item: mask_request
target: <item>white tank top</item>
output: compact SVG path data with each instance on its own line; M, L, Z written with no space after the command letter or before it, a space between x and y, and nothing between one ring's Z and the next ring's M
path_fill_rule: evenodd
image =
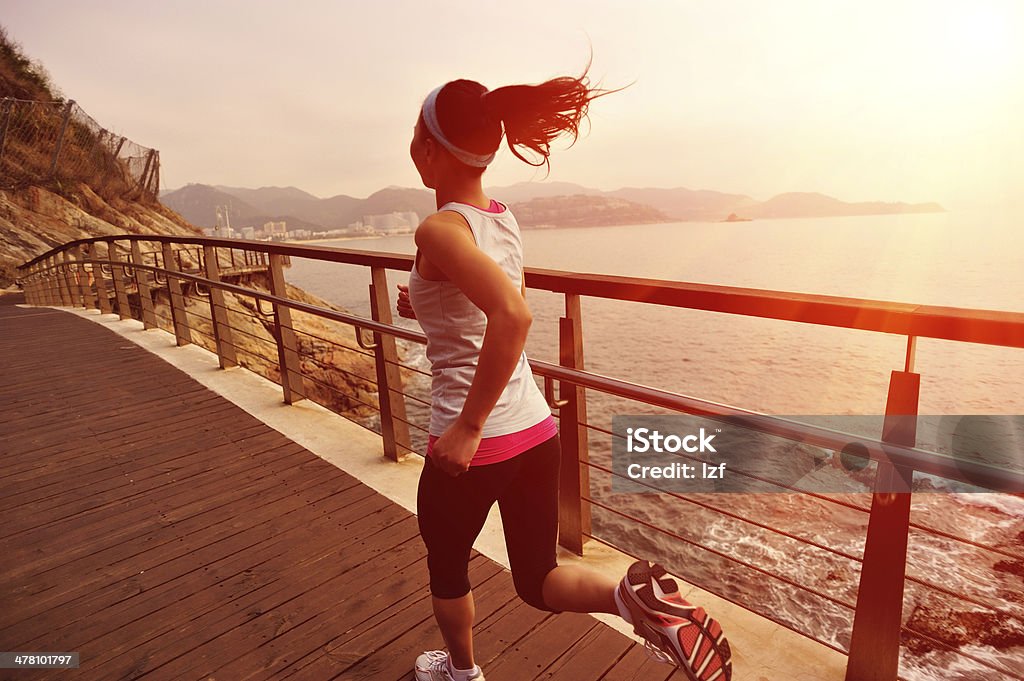
M427 340L426 353L432 372L430 434L441 436L460 414L475 374L487 321L485 314L451 281L432 281L419 276L416 258L409 280L410 302ZM518 290L522 282L522 243L518 223L506 205L501 213L492 213L464 203L450 202L438 209L459 212L468 222L477 246L497 263ZM491 437L513 433L530 428L550 416L551 411L535 381L524 350L509 381L483 426L482 437Z

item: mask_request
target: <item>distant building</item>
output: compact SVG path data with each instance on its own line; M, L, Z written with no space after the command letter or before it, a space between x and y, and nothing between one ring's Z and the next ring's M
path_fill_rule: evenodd
M256 236L255 232L256 232L255 228L250 226L242 229L242 238L246 240L255 240Z
M363 225L371 227L375 232L385 234L393 234L408 233L414 230L419 223L418 215L414 212L408 211L403 212L394 212L386 214L366 215L361 221Z
M410 211L399 213L405 219L407 223L413 230L419 225L420 219L417 213Z
M272 221L270 222L266 222L263 227L263 231L264 235L273 238L283 238L287 235L286 222L282 221L276 222Z

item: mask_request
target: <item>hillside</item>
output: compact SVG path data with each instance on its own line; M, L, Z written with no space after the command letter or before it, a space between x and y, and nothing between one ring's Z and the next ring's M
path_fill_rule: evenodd
M42 65L28 58L0 26L0 98L10 97L20 101L11 106L4 142L4 153L0 167L0 288L10 287L17 276L17 265L66 241L94 236L124 233L196 235L200 230L132 185L123 160L99 143L96 131L75 119L70 127L75 135L62 152L56 173L49 174L53 153L41 142L36 143L30 133L44 128L49 120L32 112L47 111L46 106L66 106ZM83 159L94 161L93 165L84 164Z
M322 199L293 188L266 187L255 189L190 184L177 190L163 193L160 198L162 203L201 227L212 227L216 225L216 206L229 204L232 227L258 226L268 221L286 221L289 227L323 231L343 228L367 215L404 211L414 211L420 215L426 215L435 210L433 193L424 190L390 187L379 191L364 199L359 199L344 194Z
M581 195L543 197L509 205L520 224L523 228L548 226L585 227L666 222L671 220L665 214L649 206L619 198L600 195Z

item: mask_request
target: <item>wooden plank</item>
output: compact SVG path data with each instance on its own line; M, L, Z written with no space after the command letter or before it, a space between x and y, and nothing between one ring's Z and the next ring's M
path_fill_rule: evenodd
M173 608L181 608L184 614L197 615L200 611L198 582L211 579L218 582L253 568L254 562L249 552L259 551L264 561L294 554L319 533L336 528L338 516L356 514L366 524L352 529L373 528L379 517L391 522L400 519L399 510L375 493L353 502L361 485L326 500L324 506L333 517L326 514L311 519L300 507L280 514L215 542L199 545L189 552L138 571L103 588L90 590L60 605L61 623L55 626L51 612L39 611L18 623L18 633L26 639L42 637L59 642L76 637L84 625L96 632L112 631L125 623L151 616L172 621Z
M626 654L633 643L610 627L596 624L579 641L569 647L537 678L546 681L575 681L579 679L598 679L615 666L619 659Z
M589 631L601 625L592 616L575 613L565 613L557 617L549 617L504 651L500 657L488 666L488 672L495 679L506 678L510 679L519 678L524 672L532 678L543 672L567 650L581 641ZM583 676L575 678L587 678Z
M665 681L670 678L675 679L678 671L674 666L656 661L649 656L643 646L634 642L625 655L617 661L615 665L599 678L603 681ZM680 676L679 679L685 680L685 676Z

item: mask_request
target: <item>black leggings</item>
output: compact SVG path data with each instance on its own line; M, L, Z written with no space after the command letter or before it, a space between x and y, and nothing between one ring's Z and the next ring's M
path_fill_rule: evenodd
M459 598L469 593L468 564L472 547L494 502L498 503L516 592L528 604L539 609L557 613L543 602L542 587L545 577L556 565L556 552L558 509L558 478L560 463L560 444L558 434L508 460L492 464L472 467L454 478L441 471L427 456L419 481L417 500L417 509L420 532L427 548L431 593L438 598Z

